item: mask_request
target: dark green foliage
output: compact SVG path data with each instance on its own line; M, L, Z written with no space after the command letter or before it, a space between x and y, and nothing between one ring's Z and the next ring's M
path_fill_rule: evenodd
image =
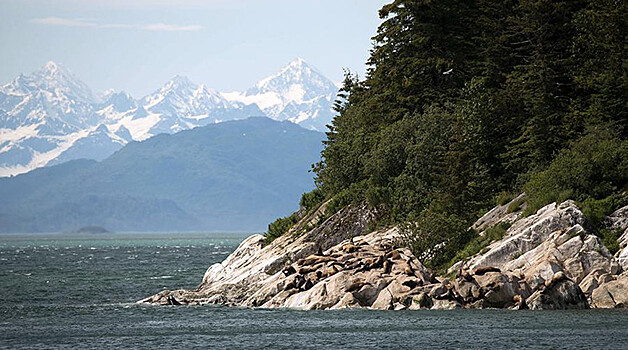
M469 229L465 221L453 215L447 215L442 212L438 212L431 209L425 209L418 217L415 221L405 224L402 231L403 240L402 244L409 246L413 252L426 266L434 268L442 267L455 257L458 251L464 247L476 234L473 230Z
M525 202L525 198L518 199L520 200L515 201L509 205L507 209L507 213L514 213L520 210L523 203Z
M343 190L338 193L332 197L325 210L324 217L328 217L334 214L349 204L356 203L364 199L363 195L362 184L358 183L359 184L353 184L351 188Z
M469 77L478 52L473 39L476 34L474 22L477 10L472 1L443 0L439 1L420 0L416 1L396 0L380 9L380 17L385 20L380 26L374 39L375 43L368 63L375 68L370 70L365 83L368 87L369 105L376 123L391 123L407 115L422 111L430 102L455 96Z
M578 203L584 215L586 216L593 228L598 228L603 226L603 220L615 210L628 204L628 195L625 193L617 193L602 199L594 199L590 197L583 201Z
M518 121L522 127L518 137L513 139L513 147L510 153L517 167L541 167L548 164L555 153L563 147L570 131L570 124L562 119L568 112L572 101L576 96L572 68L575 63L571 50L576 32L573 23L574 16L585 6L586 1L574 0L521 0L515 8L511 31L512 48L521 55L522 64L515 65L509 75L511 79L505 88L520 96L518 103Z
M285 233L298 222L299 218L296 212L290 215L282 218L277 219L268 225L268 229L266 233L265 232L266 244L270 244L273 240Z
M325 199L323 194L320 189L317 188L309 192L303 194L299 203L301 207L306 211L304 212L309 212L312 210L317 208Z
M621 231L612 231L605 229L601 229L598 234L603 243L612 255L618 252L620 248L618 240L621 235Z
M587 119L589 124L610 123L623 139L628 135L628 46L627 42L628 34L628 2L623 0L599 0L586 2L588 6L574 16L574 25L576 32L573 42L573 52L578 62L575 66L574 77L580 98L578 108L574 113L577 120Z
M321 162L314 167L318 185L325 198L334 198L329 210L334 210L349 202L364 201L383 210L385 223L418 222L413 246L420 254L446 241L428 261L433 266L443 265L453 258L451 247L463 248L464 244L454 244L478 216L492 206L499 193L519 193L525 188L528 192L527 214L552 201L571 198L579 201L594 221L619 202L596 202L626 190L628 118L628 2L621 0L394 0L379 11L382 22L375 37L366 78L362 82L348 72L336 108L338 113L327 134ZM514 203L508 211L518 211L523 203ZM506 196L498 200L506 204Z
M600 211L602 204L594 202L607 198L615 193L623 191L628 183L628 141L622 140L611 131L598 129L577 140L569 149L562 151L546 169L533 176L525 187L529 206L526 212L531 213L537 210L542 206L555 201L560 201L570 198L583 203L583 211L591 213L591 218L595 220L613 210L615 206L609 199L607 208Z
M504 205L510 202L511 201L515 198L515 195L514 194L503 191L497 196L496 203L498 205Z

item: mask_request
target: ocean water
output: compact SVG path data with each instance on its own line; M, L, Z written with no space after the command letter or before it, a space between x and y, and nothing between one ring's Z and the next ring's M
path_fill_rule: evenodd
M442 311L384 311L362 310L316 311L247 309L212 306L155 307L135 304L136 301L163 289L192 288L198 284L208 266L225 258L245 236L220 234L117 234L86 236L48 234L44 235L0 235L0 348L63 349L118 348L278 348L282 349L319 348L445 348L449 349L522 348L628 349L628 313L624 310L555 311L464 310Z

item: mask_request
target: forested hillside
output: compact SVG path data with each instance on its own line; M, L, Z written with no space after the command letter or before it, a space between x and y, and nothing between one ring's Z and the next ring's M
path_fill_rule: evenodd
M409 222L410 243L418 257L428 251L434 253L424 262L433 267L447 266L458 252L476 239L476 233L467 229L473 221L498 202L504 203L520 192L526 192L527 211L531 212L550 202L569 198L577 200L593 226L602 217L626 202L628 173L628 2L612 0L509 0L503 1L481 0L396 0L380 9L382 22L375 37L366 78L360 79L348 71L336 105L337 115L330 126L321 162L313 166L317 176L317 190L303 196L302 204L307 210L326 199L332 199L328 212L352 203L366 201L384 213L379 222L381 226ZM296 220L294 215L269 225L269 238L279 235Z

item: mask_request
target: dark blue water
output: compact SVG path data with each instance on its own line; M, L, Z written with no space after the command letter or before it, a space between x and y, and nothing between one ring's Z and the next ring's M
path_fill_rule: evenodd
M136 305L135 301L164 289L192 288L198 284L208 266L225 258L244 236L188 234L135 234L82 237L65 235L43 235L0 236L0 348L7 348L178 348L373 348L580 348L613 349L628 348L628 312L620 310L605 310L549 312L494 310L420 311L377 311L359 310L337 311L256 310L208 306L180 307L155 307Z

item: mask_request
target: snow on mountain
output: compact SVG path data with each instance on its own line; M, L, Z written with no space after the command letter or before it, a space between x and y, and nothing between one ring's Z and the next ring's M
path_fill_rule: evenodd
M94 139L99 117L95 110L98 100L87 86L61 65L49 61L44 67L30 75L22 75L0 88L0 176L8 176L26 172L38 167L44 166L71 150L81 144L92 143L114 144L114 152L127 142L121 142L121 137L107 131ZM83 156L86 152L78 152Z
M241 119L251 116L265 115L257 106L227 100L218 92L203 85L197 85L184 77L176 76L157 91L137 101L126 92L107 91L97 99L89 87L61 65L49 61L43 68L29 75L22 75L0 88L0 177L20 174L42 166L51 165L74 159L85 158L102 160L133 140L139 141L161 133L171 133L225 120Z
M227 100L218 92L203 85L197 85L184 76L175 76L159 89L138 101L133 101L125 93L107 93L107 100L98 113L116 133L123 127L128 131L134 140L143 140L155 135L163 133L171 133L228 120L241 119L251 116L261 116L265 114L255 105L246 105L240 102Z
M46 165L53 165L76 159L93 159L99 161L104 159L118 150L123 146L130 141L130 140L113 133L102 123L97 126L83 131L81 137L78 137L61 152L55 157L49 161Z
M103 95L103 102L101 106L101 109L110 107L112 111L120 113L121 112L125 112L133 109L137 107L136 102L131 95L123 91L117 92L113 90L109 90L106 94Z
M323 131L327 130L325 126L331 122L334 112L332 108L338 89L334 83L299 57L275 74L259 81L255 86L244 92L231 92L222 94L227 100L242 102L246 104L257 104L265 114L274 119L281 120L288 120L314 130Z
M87 126L93 125L96 120L93 111L93 104L97 101L88 86L79 80L75 76L62 66L53 62L48 62L44 67L28 76L22 74L12 81L0 88L0 108L10 116L13 126L40 124L39 130L48 134L66 134L70 131L75 131Z
M119 149L127 143L123 138L109 131L107 127L103 125L96 126L80 130L63 135L41 135L36 124L25 126L21 126L14 130L4 128L0 129L0 177L4 177L24 173L40 167L78 158L103 159Z
M97 97L92 92L89 87L61 65L51 62L29 75L22 74L4 86L0 86L0 177L20 174L36 168L79 158L104 159L131 141L141 141L161 133L171 133L228 120L242 119L252 116L268 116L277 120L287 120L313 130L325 131L333 116L332 106L338 89L332 82L301 59L297 59L273 75L260 81L253 87L243 92L222 93L202 85L195 84L186 77L176 76L154 92L138 100L125 92L110 90Z
M142 99L142 105L149 114L157 114L161 116L158 123L153 126L149 132L153 135L160 133L170 133L227 120L241 119L251 116L263 116L264 114L257 106L253 105L248 106L240 102L233 102L226 99L218 92L203 85L197 85L191 82L187 77L175 76L160 89Z

